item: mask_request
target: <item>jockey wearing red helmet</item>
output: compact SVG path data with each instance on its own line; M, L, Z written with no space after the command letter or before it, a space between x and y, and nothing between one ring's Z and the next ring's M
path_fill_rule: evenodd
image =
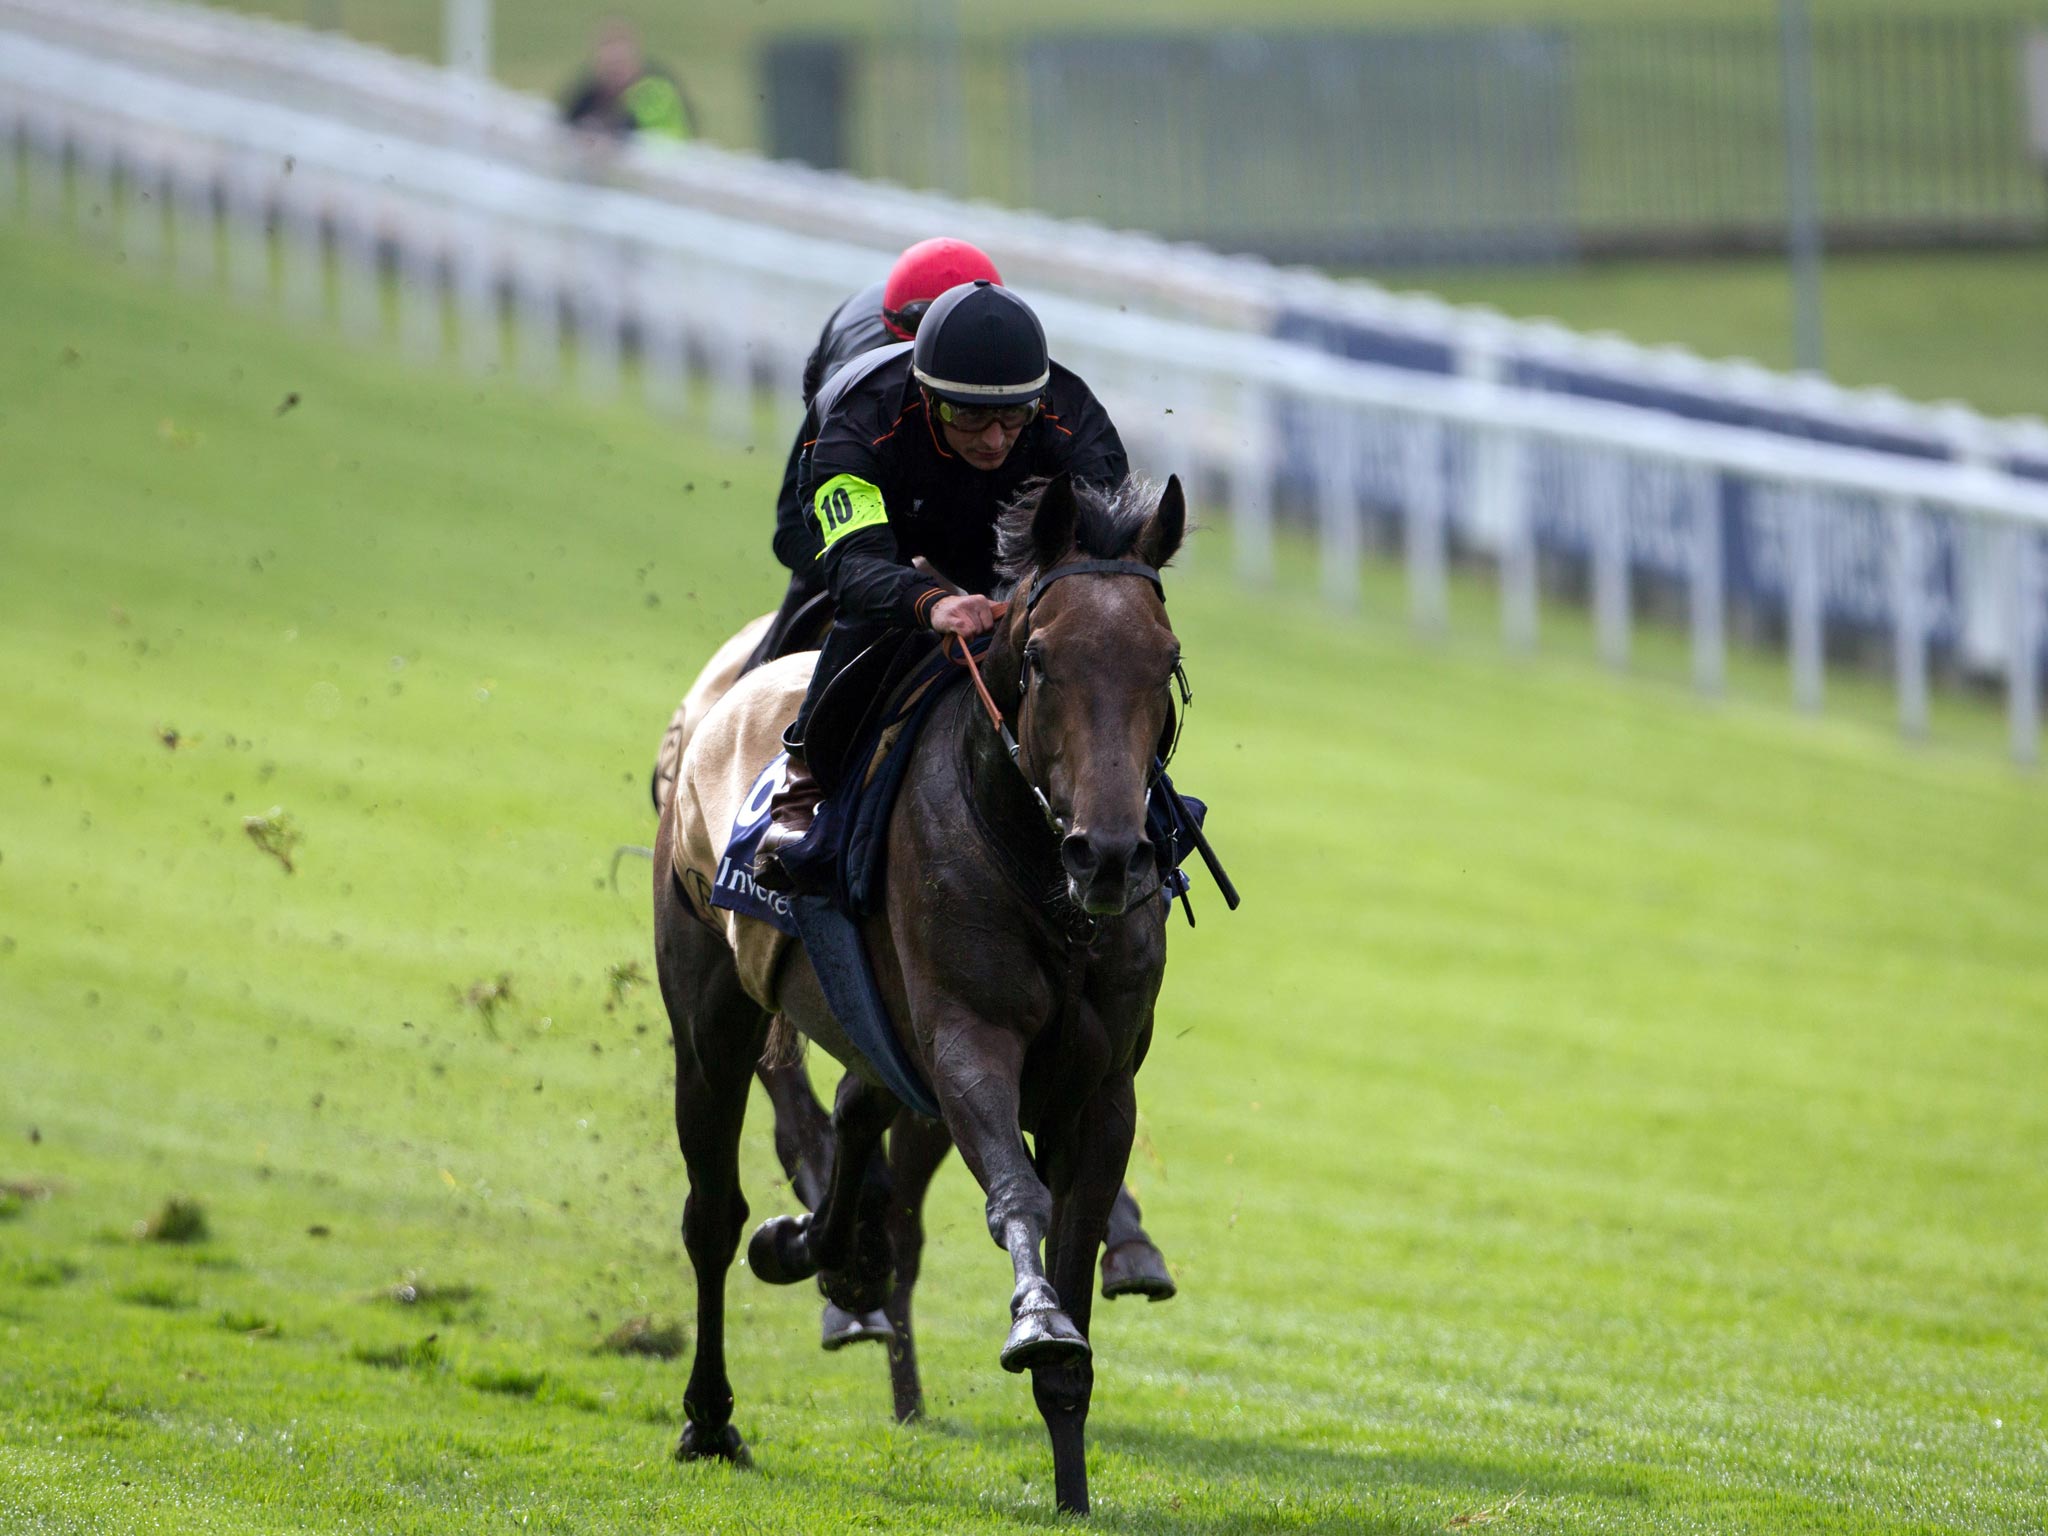
M951 288L978 280L1000 285L1002 280L990 257L969 242L941 236L913 244L900 255L886 280L880 308L883 322L896 340L913 340L920 320L934 299Z
M823 381L851 359L879 347L913 339L925 311L939 295L960 284L981 279L1000 285L1001 278L990 256L967 241L943 237L919 241L900 254L886 278L849 297L829 316L805 365L801 389L807 412ZM790 451L778 499L773 551L791 576L784 603L754 660L764 660L776 652L793 617L824 585L816 525L798 496L798 469L803 445L815 436L815 423L807 418Z

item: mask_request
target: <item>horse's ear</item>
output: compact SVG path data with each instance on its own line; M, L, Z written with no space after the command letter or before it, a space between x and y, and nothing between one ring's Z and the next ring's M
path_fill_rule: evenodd
M1068 472L1062 472L1047 481L1033 517L1032 535L1037 564L1043 569L1061 560L1074 546L1077 509L1071 477Z
M1140 533L1136 543L1137 552L1145 563L1157 569L1166 566L1181 545L1186 531L1186 513L1184 493L1177 476L1170 476L1153 513Z

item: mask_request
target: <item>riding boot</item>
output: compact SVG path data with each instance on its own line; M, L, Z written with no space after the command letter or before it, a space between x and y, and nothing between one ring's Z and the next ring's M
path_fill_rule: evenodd
M810 832L824 791L810 772L802 756L793 750L788 757L785 781L772 798L770 812L771 824L763 833L757 848L754 869L755 882L765 890L787 893L795 889L795 880L783 863L781 855L803 841Z

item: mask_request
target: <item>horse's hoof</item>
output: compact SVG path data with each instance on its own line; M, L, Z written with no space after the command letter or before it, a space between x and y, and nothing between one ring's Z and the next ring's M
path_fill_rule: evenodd
M796 1216L776 1216L762 1223L749 1241L747 1257L749 1268L765 1283L786 1285L812 1278L817 1273L817 1264L810 1258L806 1236L811 1217L807 1214Z
M729 1422L716 1429L707 1429L691 1421L686 1426L675 1450L675 1459L682 1462L710 1459L722 1460L737 1468L746 1469L752 1466L751 1456L735 1426Z
M1159 1250L1148 1241L1133 1239L1105 1251L1101 1260L1102 1294L1106 1301L1126 1296L1142 1296L1152 1301L1164 1301L1176 1295L1177 1287Z
M1023 1311L1017 1315L1001 1353L1000 1362L1005 1370L1016 1373L1039 1368L1068 1364L1087 1359L1091 1353L1090 1343L1064 1312L1056 1307Z
M836 1351L850 1344L865 1341L891 1341L894 1337L894 1331L884 1311L877 1309L856 1313L827 1300L823 1308L821 1323L821 1347L827 1351Z
M886 1305L892 1276L886 1269L880 1275L863 1275L851 1270L826 1270L819 1274L818 1289L827 1304L845 1313L863 1317L871 1313L880 1313Z

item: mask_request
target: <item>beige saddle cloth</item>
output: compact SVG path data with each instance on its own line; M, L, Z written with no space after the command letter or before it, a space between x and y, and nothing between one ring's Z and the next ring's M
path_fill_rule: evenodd
M726 674L721 693L715 671L735 646L742 664L760 635L752 624L721 649L684 702L668 733L677 746L676 770L663 815L674 817L673 861L676 873L696 917L723 934L734 956L743 988L762 1007L775 1012L774 984L777 968L792 939L765 921L710 905L710 894L736 815L766 764L781 751L781 731L796 715L819 654L814 651L800 652L768 664L736 680ZM671 742L665 739L662 760L665 768Z

